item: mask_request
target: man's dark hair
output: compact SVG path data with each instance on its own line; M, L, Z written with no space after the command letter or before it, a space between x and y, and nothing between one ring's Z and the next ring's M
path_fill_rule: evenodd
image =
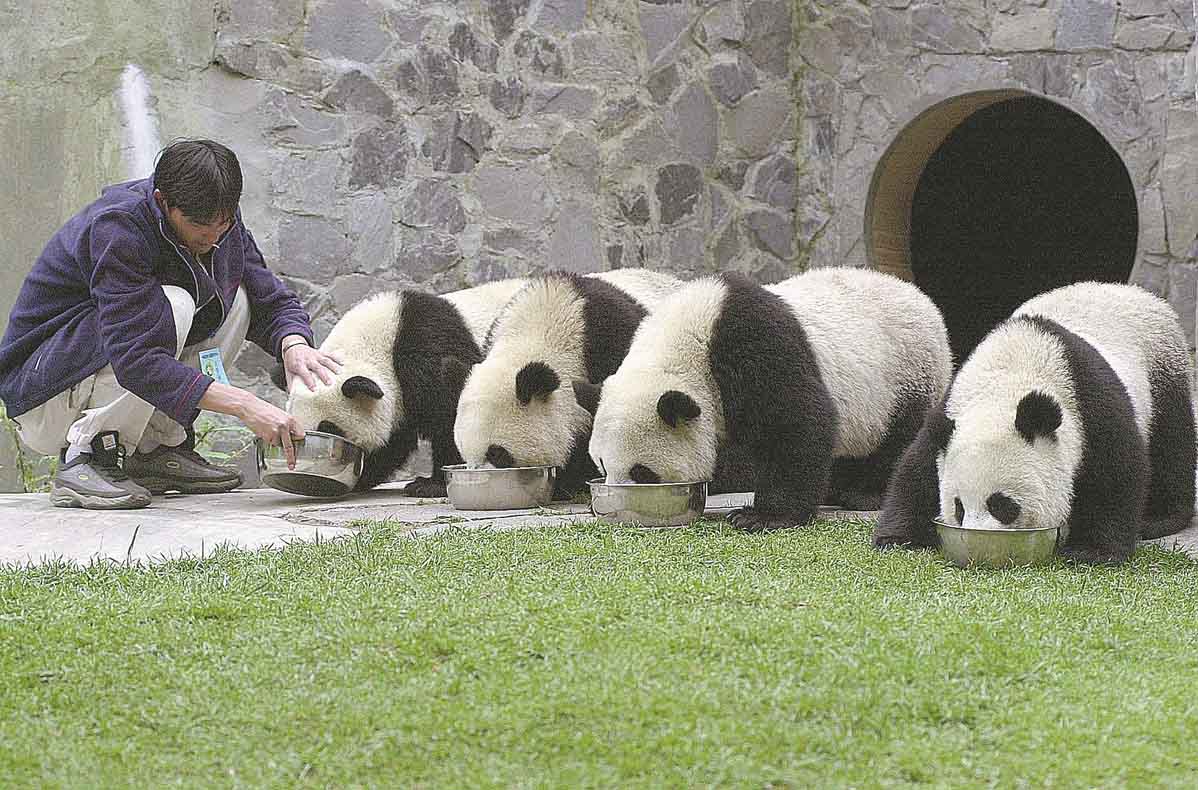
M171 144L160 152L154 173L154 187L162 192L169 207L178 209L192 222L204 225L219 221L232 221L238 206L242 189L242 173L236 156L229 148L210 140L182 140Z

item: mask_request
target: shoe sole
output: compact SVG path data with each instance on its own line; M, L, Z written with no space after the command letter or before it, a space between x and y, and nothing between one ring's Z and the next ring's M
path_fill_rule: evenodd
M148 497L143 497L135 494L121 497L105 497L89 495L63 487L52 487L50 494L51 504L56 507L99 510L136 509L148 506L152 500Z
M206 482L190 481L185 483L165 478L151 478L131 478L134 482L149 490L153 494L157 495L164 494L169 491L176 491L182 494L206 494L225 493L233 490L241 485L241 480L218 481Z

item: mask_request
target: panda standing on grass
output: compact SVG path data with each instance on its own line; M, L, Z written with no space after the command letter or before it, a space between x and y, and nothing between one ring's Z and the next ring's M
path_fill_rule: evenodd
M554 271L533 279L507 305L491 330L485 360L471 369L460 365L458 375L463 382L453 435L466 464L473 468L549 465L559 467L555 496L562 499L583 489L588 478L598 475L587 455L593 408L585 396L618 368L646 311L683 284L674 277L643 269L626 269L586 276Z
M1132 285L1083 283L1060 288L1029 300L981 342L960 369L943 404L931 410L916 440L905 454L890 483L873 540L876 546L935 547L938 538L931 522L938 515L950 524L1014 529L1062 526L1061 554L1085 563L1118 563L1132 555L1137 539L1168 536L1189 526L1195 510L1195 430L1191 390L1192 371L1186 337L1170 305Z
M876 509L894 463L919 430L927 410L942 399L952 368L944 319L930 299L912 285L877 271L822 268L765 288L740 275L726 274L693 281L660 303L641 326L620 369L603 384L589 452L609 483L687 482L714 479L719 456L731 450L749 457L755 477L753 506L732 513L734 526L751 530L784 528L809 523L821 501L833 501L854 509Z
M314 391L297 379L293 380L287 408L304 429L339 434L365 451L364 469L355 489L366 490L388 480L416 448L418 437L431 441L434 467L431 478L416 478L402 492L409 496L436 497L447 494L442 466L461 462L452 435L459 383L446 378L447 363L471 365L481 360L484 338L499 311L527 281L513 278L439 296L413 290L381 293L360 302L343 316L320 346L325 353L338 352L345 361L331 386L318 384ZM277 386L285 387L278 370L274 377Z

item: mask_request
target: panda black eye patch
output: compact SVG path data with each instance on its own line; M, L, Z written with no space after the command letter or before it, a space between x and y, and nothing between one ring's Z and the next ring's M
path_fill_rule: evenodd
M963 505L959 497L954 498L955 508L955 514L958 525L963 524L964 512Z
M996 492L987 497L987 508L991 515L1001 523L1006 525L1012 524L1018 517L1021 511L1020 505L1001 492Z

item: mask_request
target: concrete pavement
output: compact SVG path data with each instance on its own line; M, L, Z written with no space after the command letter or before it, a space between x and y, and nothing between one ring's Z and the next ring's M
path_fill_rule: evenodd
M106 512L53 508L44 494L0 494L0 565L29 565L60 559L85 564L94 560L124 562L153 562L182 557L203 557L219 545L249 550L265 547L280 547L295 541L326 540L355 533L355 522L367 520L392 520L412 525L410 533L417 537L455 528L512 528L570 523L594 519L587 506L562 503L534 510L494 511L458 511L442 499L417 499L399 495L403 483L394 483L340 500L315 500L264 488L202 496L169 495L156 497L151 507L139 510ZM1198 556L1198 523L1180 534L1150 542ZM707 513L716 517L752 500L749 494L709 496ZM850 514L872 519L876 513L863 512ZM844 514L829 507L823 515Z

